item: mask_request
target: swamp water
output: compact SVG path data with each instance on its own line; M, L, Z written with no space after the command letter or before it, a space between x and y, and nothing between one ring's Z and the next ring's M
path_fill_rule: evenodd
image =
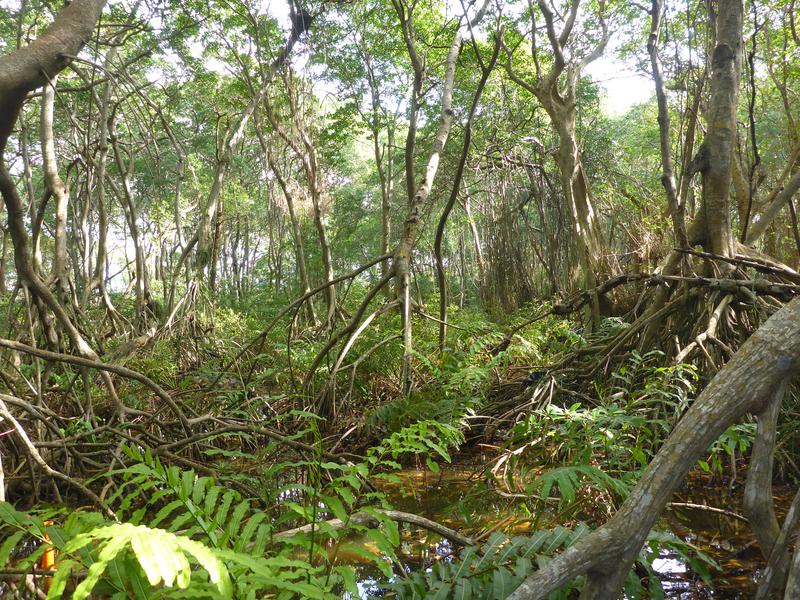
M677 556L665 551L652 565L660 577L666 598L676 600L725 599L752 598L756 588L756 580L765 564L748 524L741 517L742 478L733 485L713 480L705 474L693 473L656 526L658 530L667 530L696 547L716 562L721 569L711 572L711 581L707 584ZM395 509L421 515L484 541L487 534L497 530L507 535L528 535L533 521L519 509L518 499L504 498L486 486L482 476L485 462L470 463L459 460L453 465L442 464L439 474L420 468L406 468L398 473L400 482L380 485ZM395 573L401 577L401 571L427 570L438 561L452 560L461 550L450 541L428 531L401 526L403 543L398 554L401 564L393 566ZM362 598L396 597L377 585L382 578L374 566L366 565L359 556L338 556L339 561L356 564ZM792 499L793 490L775 486L776 511L781 520Z

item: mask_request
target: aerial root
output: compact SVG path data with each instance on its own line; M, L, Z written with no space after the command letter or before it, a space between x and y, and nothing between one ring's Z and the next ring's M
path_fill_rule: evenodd
M116 515L95 493L80 481L50 467L39 452L25 430L9 410L4 400L6 395L0 393L0 417L12 427L16 433L31 461L49 476L54 479L58 479L77 489L89 499L110 518L116 520ZM22 401L14 397L16 401Z
M796 299L775 314L744 342L741 349L716 375L682 417L616 514L606 523L529 576L509 598L513 600L540 600L582 574L587 576L581 599L605 599L617 596L628 573L647 536L674 493L709 446L728 428L749 413L757 413L763 432L760 443L765 456L771 457L773 445L766 435L773 421L772 410L777 415L786 387L800 370L800 300ZM796 553L787 587L796 590L798 557ZM787 520L783 529L788 533L795 525ZM781 540L776 536L773 547Z

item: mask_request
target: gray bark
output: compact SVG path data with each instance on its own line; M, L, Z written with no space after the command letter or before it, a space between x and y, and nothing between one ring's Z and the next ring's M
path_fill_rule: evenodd
M717 19L716 44L713 54L710 96L708 115L708 129L704 144L709 159L702 169L703 181L703 218L705 222L706 240L705 249L715 254L728 257L734 255L734 237L732 231L730 213L730 194L736 139L738 97L743 45L742 32L744 7L742 0L720 0Z
M681 419L621 508L608 523L563 552L525 580L521 586L509 597L514 600L546 598L549 594L580 575L587 575L587 584L581 597L585 599L615 598L647 536L675 490L679 487L689 471L722 433L748 413L761 414L767 407L777 388L796 375L800 369L800 299L796 299L775 314L744 343L732 359L723 367Z

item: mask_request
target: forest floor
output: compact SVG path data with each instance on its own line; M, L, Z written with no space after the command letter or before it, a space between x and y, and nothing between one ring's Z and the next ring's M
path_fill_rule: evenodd
M48 485L20 460L7 461L8 505L0 504L0 551L12 579L28 568L49 577L39 561L52 539L76 562L62 561L65 585L78 585L95 556L75 553L76 540L105 539L111 527L123 534L163 530L179 539L188 534L227 565L235 589L269 596L284 588L310 598L446 598L449 590L469 587L473 598L505 598L530 570L610 519L706 381L692 364L675 364L659 352L629 353L607 362L598 376L586 377L579 362L571 371L558 366L626 326L611 318L591 337L572 322L552 316L531 319L536 307L499 324L478 311L453 311L451 345L440 351L434 325L424 320L415 331L414 386L405 394L398 383L402 346L380 341L396 339L396 319L364 332L336 378L335 413L322 417L301 381L311 372L314 390L326 389L328 372L309 368L325 338L306 333L274 332L261 345L234 361L275 306L259 313L217 309L203 336L176 335L152 341L125 364L150 378L192 416L193 437L188 438L178 421L165 418L160 396L137 382L119 379L118 392L128 405L143 412L133 420L101 429L79 415L82 380L59 368L44 399L62 436L74 440L65 459L59 438L47 443L35 410L21 420L53 465L60 465L77 482L85 480L98 500L93 513L85 488ZM751 594L764 563L742 509L742 492L756 423L748 421L730 427L698 464L652 532L630 578L637 598L741 598ZM134 580L148 590L138 557L142 541L134 553L123 544L96 585L123 591ZM783 518L792 496L788 486L774 486L777 514ZM790 466L795 440L790 426L777 465ZM191 585L209 587L201 569L192 569ZM426 519L424 527L408 525L407 517ZM104 390L95 383L91 394L102 400ZM111 408L96 400L97 415ZM570 598L575 586L558 597Z

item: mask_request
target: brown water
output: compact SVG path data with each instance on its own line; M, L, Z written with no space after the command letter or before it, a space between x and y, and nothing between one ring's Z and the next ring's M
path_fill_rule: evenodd
M676 556L664 552L653 565L662 582L666 597L674 600L733 599L752 597L764 562L747 522L733 515L741 515L742 478L732 486L725 481L716 481L701 473L693 473L682 490L672 499L676 505L667 510L658 525L660 530L669 530L683 540L692 544L716 561L721 569L712 572L711 583L706 583ZM420 468L408 468L399 473L400 483L385 483L380 486L396 509L419 514L480 539L497 529L507 535L526 535L532 530L532 518L519 509L519 499L502 497L486 483L482 474L486 463L476 456L474 461L465 460L453 465L443 465L439 474ZM405 570L426 569L437 561L450 559L459 551L448 541L427 531L405 529L400 555ZM377 582L381 578L366 565L360 568L362 598L383 597ZM775 487L776 512L782 517L791 502L793 491L787 487ZM680 503L714 507L734 514L722 514L704 509L680 506Z
M712 573L713 578L710 587L700 581L692 581L684 565L676 564L674 569L666 567L663 572L664 586L672 588L670 598L693 599L717 598L734 599L752 597L756 589L756 582L766 564L748 523L742 519L705 510L673 506L662 518L662 527L668 528L681 538L692 543L714 559L720 566L719 571ZM741 478L733 485L717 482L703 474L693 473L683 488L673 499L674 503L698 504L722 509L738 515L742 515L742 497L744 482ZM778 517L781 522L794 494L792 487L775 485L773 492Z

